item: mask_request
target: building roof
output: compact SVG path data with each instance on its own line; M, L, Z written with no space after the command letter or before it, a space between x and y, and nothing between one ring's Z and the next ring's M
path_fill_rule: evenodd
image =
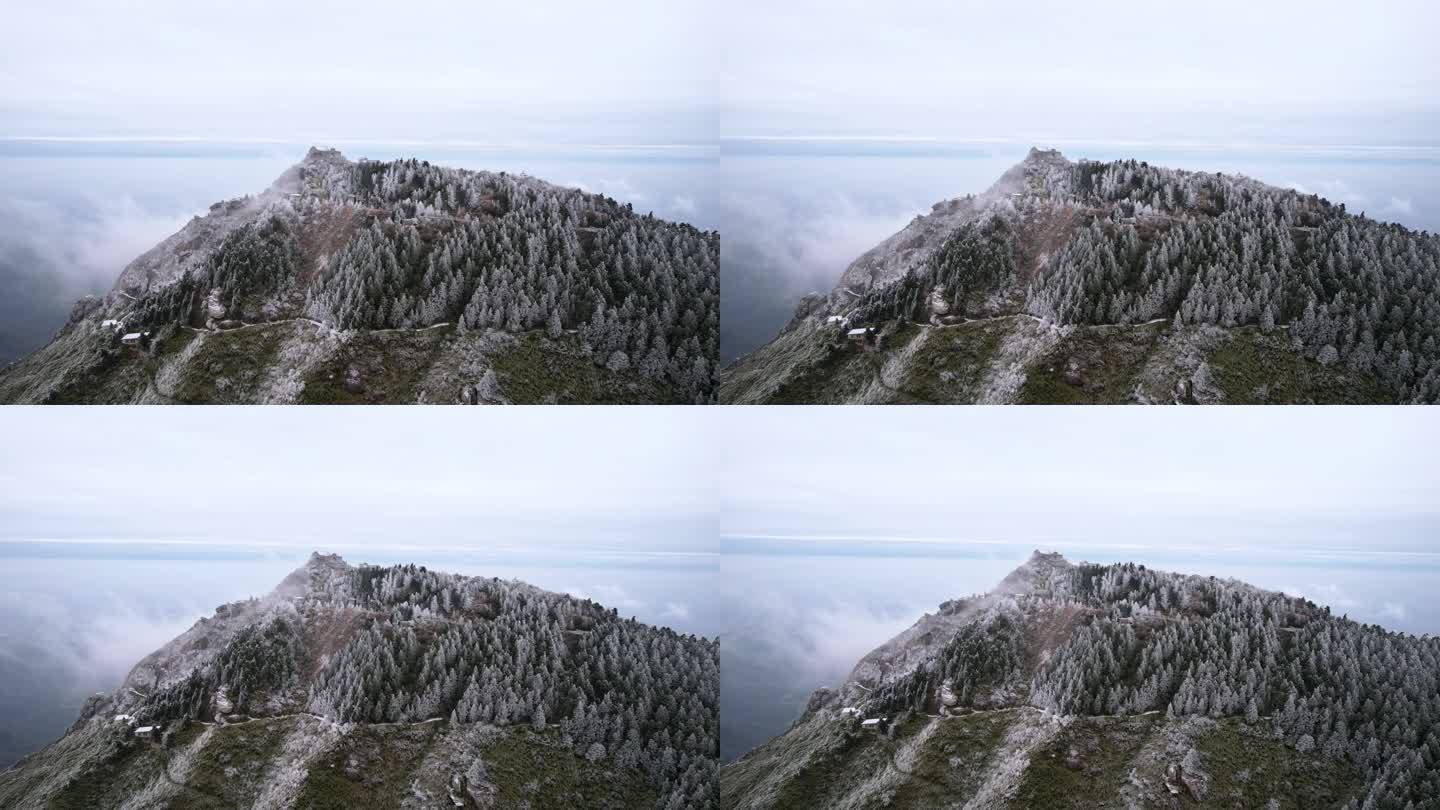
M135 734L144 734L149 733L155 730L157 728L154 726L143 726L135 729Z
M869 726L874 725L878 726L881 722L881 718L870 718L862 721L862 726Z
M141 338L142 334L138 332L131 332L133 333L128 333L123 336L121 340L138 340Z
M860 327L849 330L847 333L848 336L861 336L867 333L868 329L864 327Z

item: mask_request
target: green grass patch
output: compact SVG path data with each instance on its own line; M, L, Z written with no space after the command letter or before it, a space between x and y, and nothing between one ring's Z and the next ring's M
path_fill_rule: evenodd
M553 732L538 734L524 729L512 729L499 741L487 747L482 754L487 778L496 788L495 807L529 807L533 810L567 810L571 808L594 808L598 810L651 810L658 797L644 782L639 772L618 771L609 760L591 763L573 753L568 747L561 745Z
M894 742L881 735L856 729L835 739L827 749L819 752L807 762L796 775L781 786L773 806L779 808L796 808L800 810L819 810L833 806L836 798L846 795L857 782L882 771L893 758L895 747Z
M165 763L164 755L157 747L138 741L132 741L115 751L114 755L97 766L86 770L50 799L47 806L51 810L91 810L118 806L127 796L138 792L159 775Z
M1340 364L1327 367L1292 350L1288 344L1288 337L1279 332L1266 336L1253 326L1231 330L1230 339L1206 358L1228 403L1244 404L1286 403L1345 404L1371 404L1393 402L1379 387L1373 375L1354 372Z
M191 357L173 394L173 398L183 403L232 403L245 401L247 394L253 391L273 364L284 340L292 334L296 326L286 323L250 327L236 330L208 333L201 345Z
M919 751L918 761L910 773L910 778L896 790L891 807L920 809L944 806L960 802L973 796L994 754L1014 718L1014 711L980 713L941 720ZM927 723L932 718L921 716Z
M1148 738L1164 720L1163 714L1118 718L1086 718L1068 725L1052 742L1033 754L1016 796L1015 807L1092 809L1111 805L1129 776L1133 759Z
M249 806L264 783L264 775L277 759L285 738L295 728L296 718L257 720L237 725L216 728L196 757L185 782L187 788L171 806L171 810L189 810L203 808L225 808ZM184 734L196 735L205 727L193 724L177 737L177 744L185 743Z
M1114 326L1078 327L1055 348L1028 369L1026 381L1018 393L1018 402L1029 404L1117 404L1131 401L1136 379L1167 327L1163 322L1141 326L1121 327Z
M187 329L177 329L174 334L155 347L155 357L162 360L178 354L191 344L198 336L197 332Z
M1299 753L1268 733L1269 724L1248 728L1237 717L1219 721L1215 730L1196 741L1203 767L1210 780L1203 807L1262 809L1272 797L1285 810L1306 810L1310 808L1337 808L1358 795L1363 785L1363 777L1349 763Z
M867 378L877 372L879 365L876 361L877 354L859 352L847 345L828 347L826 353L820 362L810 366L781 385L766 401L771 404L812 404L840 402Z
M766 400L767 404L831 404L844 402L867 386L879 373L890 353L901 349L917 336L924 327L906 321L882 335L880 351L859 351L847 340L837 339L834 331L823 330L813 339L825 341L825 352L819 362L809 365L786 381ZM904 403L917 403L921 401L897 390L896 397Z
M675 402L676 393L667 385L646 379L631 371L617 373L598 367L589 359L579 354L570 335L553 342L538 331L518 335L515 347L489 356L506 398L516 404L619 404Z
M933 403L974 402L1001 343L1011 326L1009 321L986 321L932 329L925 344L917 350L911 360L908 373L901 386L901 391L918 402Z
M297 799L296 807L311 810L346 810L357 807L397 808L408 790L412 775L444 723L436 722L410 726L358 726L344 737L335 749L311 763L306 780Z
M65 385L52 392L47 400L47 404L120 404L129 402L132 396L145 388L148 383L147 364L149 359L139 350L127 347L102 350L95 357L94 365L73 373Z
M421 382L455 331L454 325L419 331L395 332L358 332L352 335L329 360L321 364L306 377L299 401L306 404L412 404L416 402Z

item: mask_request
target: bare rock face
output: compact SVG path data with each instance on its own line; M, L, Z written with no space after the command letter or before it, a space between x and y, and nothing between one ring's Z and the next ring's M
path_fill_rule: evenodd
M1164 778L1164 783L1167 790L1172 796L1178 796L1182 790L1181 771L1179 764L1172 762L1166 766Z
M949 315L951 310L949 303L945 301L939 289L932 290L929 306L932 316L939 318Z
M1204 770L1201 756L1198 750L1191 747L1183 759L1179 768L1181 781L1192 797L1198 802L1203 802L1208 792L1209 778Z
M94 296L87 295L77 300L73 306L67 322L67 326L75 324L89 317L101 308L102 300Z
M210 321L219 321L225 319L227 313L227 309L220 300L220 290L217 288L211 290L207 296L205 301L205 305L207 317Z
M795 309L791 320L785 329L788 331L812 315L825 311L828 298L817 293L810 293L801 298Z
M940 701L941 705L947 708L954 708L959 702L958 696L953 689L953 680L947 678L942 684L940 691Z
M835 691L827 688L820 688L813 692L807 703L806 712L813 712L818 710L827 704L836 695Z

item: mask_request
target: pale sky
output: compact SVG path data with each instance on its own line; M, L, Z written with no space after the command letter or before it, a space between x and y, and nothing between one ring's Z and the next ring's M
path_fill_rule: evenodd
M91 137L140 136L333 141L342 138L455 140L483 142L691 143L713 138L715 59L710 4L689 0L623 0L602 4L541 0L519 3L419 0L398 4L370 0L286 2L275 0L201 3L155 0L137 4L87 0L6 4L5 45L0 54L0 135Z
M1034 543L1128 543L1154 547L1210 543L1273 549L1294 545L1408 548L1432 552L1440 524L1440 424L1424 409L1377 408L1172 409L1080 408L723 408L719 414L722 534L810 544L852 540L987 541Z
M700 409L596 407L474 410L454 408L271 409L239 407L210 409L93 408L59 409L7 408L0 421L0 542L54 539L73 541L188 541L247 545L270 544L287 551L380 545L449 550L502 550L539 553L568 549L705 554L715 552L714 460Z
M1440 60L1433 39L1440 26L1440 6L1423 0L1381 0L1359 5L1339 0L1229 0L1184 4L1127 0L993 2L928 0L875 3L862 0L740 0L725 6L722 64L722 134L887 135L982 138L993 137L1052 142L1062 137L1157 139L1333 138L1364 143L1433 140L1440 117Z

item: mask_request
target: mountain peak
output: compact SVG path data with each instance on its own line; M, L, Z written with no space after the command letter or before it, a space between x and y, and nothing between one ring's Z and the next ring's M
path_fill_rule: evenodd
M1044 552L1038 549L1033 551L1029 559L1005 577L996 587L995 593L1018 595L1031 594L1037 590L1036 586L1050 580L1053 574L1070 568L1072 564L1057 552Z
M1057 149L1042 149L1037 146L1032 146L1024 159L1024 163L1057 162L1068 162L1062 153Z
M328 575L345 571L351 567L339 554L324 554L315 550L302 566L297 568L285 577L270 594L271 600L282 600L309 594L312 585L317 579L324 580Z
M595 605L516 581L445 573L414 565L350 567L339 555L314 552L269 597L228 603L140 661L118 690L92 699L63 739L0 773L0 807L178 805L199 794L226 806L305 807L364 796L363 806L584 807L643 807L711 807L719 726L719 643L624 618ZM588 673L599 658L627 662L594 683ZM605 729L628 727L628 740L616 742Z
M311 569L324 568L347 567L349 566L340 554L323 554L317 550L312 552L306 563L306 567Z
M333 148L323 148L312 145L307 152L303 161L304 163L329 162L349 162L340 150Z

